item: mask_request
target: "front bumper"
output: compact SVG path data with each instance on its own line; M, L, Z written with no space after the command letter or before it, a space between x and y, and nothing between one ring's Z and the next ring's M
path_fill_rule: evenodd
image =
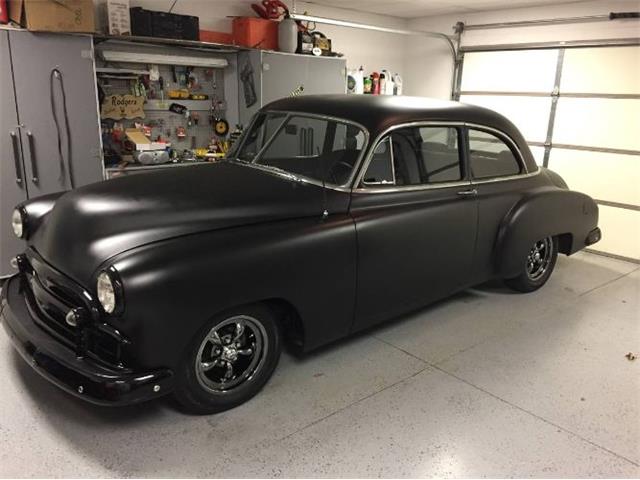
M37 326L28 310L25 297L21 290L21 277L17 275L7 280L3 286L0 301L0 314L4 327L14 346L25 360L40 374L62 389L80 398L96 404L117 406L137 403L156 398L170 392L173 388L173 374L171 370L165 369L142 372L125 373L103 367L86 358L78 358L73 351L61 344Z

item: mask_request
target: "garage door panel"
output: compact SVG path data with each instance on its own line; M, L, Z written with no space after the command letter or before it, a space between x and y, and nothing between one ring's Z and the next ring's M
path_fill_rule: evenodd
M640 211L631 210L605 206L599 206L599 225L602 231L603 236L601 241L593 245L592 249L598 251L612 254L629 258L636 260L640 260Z
M558 103L553 136L553 143L631 150L640 150L640 100L597 98L560 98Z
M640 156L553 148L551 152L549 163L549 168L561 175L571 189L583 192L596 199L630 205L640 206Z
M535 146L531 146L529 147L534 158L538 166L543 166L545 149L544 148L544 147Z
M558 52L557 50L523 50L519 51L499 52L475 52L465 54L461 87L462 91L513 92L545 92L549 93L553 91Z
M521 132L527 141L544 142L546 138L548 121L551 108L551 98L538 97L510 96L470 95L462 95L460 101L489 108L503 115L513 122Z
M561 92L576 93L632 94L640 94L640 47L636 46L622 47L592 48L567 49L565 53L560 86Z

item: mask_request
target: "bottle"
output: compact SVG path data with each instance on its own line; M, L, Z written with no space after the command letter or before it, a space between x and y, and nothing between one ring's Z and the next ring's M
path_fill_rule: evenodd
M295 20L291 19L288 15L278 24L278 43L280 52L295 53L297 49L298 39L298 26Z
M402 95L403 82L401 77L397 72L394 76L394 95Z
M372 92L372 82L371 77L365 77L363 81L363 93L366 94L371 94Z
M381 94L380 93L380 75L378 72L374 72L371 74L372 88L372 94L377 95Z
M356 73L355 79L356 83L355 88L355 93L358 94L363 94L364 92L364 71L362 66L360 66L360 67Z

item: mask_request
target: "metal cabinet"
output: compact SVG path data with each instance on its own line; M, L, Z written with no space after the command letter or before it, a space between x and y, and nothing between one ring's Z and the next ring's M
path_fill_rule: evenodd
M238 52L239 105L240 122L246 125L251 118L262 106L280 98L296 95L346 93L346 59L334 57L317 57L313 56L254 50L246 52Z
M19 125L13 88L13 82L9 44L9 32L0 30L0 85L3 91L0 97L0 236L0 276L10 273L9 266L10 260L20 248L20 242L13 233L10 220L14 205L27 199L27 191L20 139Z
M21 248L9 224L13 207L25 199L69 189L102 180L103 174L99 119L93 58L93 44L90 36L50 34L5 30L0 32L0 78L3 89L0 117L0 190L2 197L0 216L0 277L14 273L9 261Z

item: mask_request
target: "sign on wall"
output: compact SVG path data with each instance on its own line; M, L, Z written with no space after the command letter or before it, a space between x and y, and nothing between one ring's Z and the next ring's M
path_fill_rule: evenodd
M145 113L143 107L145 98L141 96L135 96L126 94L128 95L110 95L105 97L101 107L101 118L106 119L112 119L117 120L124 119L145 118Z

